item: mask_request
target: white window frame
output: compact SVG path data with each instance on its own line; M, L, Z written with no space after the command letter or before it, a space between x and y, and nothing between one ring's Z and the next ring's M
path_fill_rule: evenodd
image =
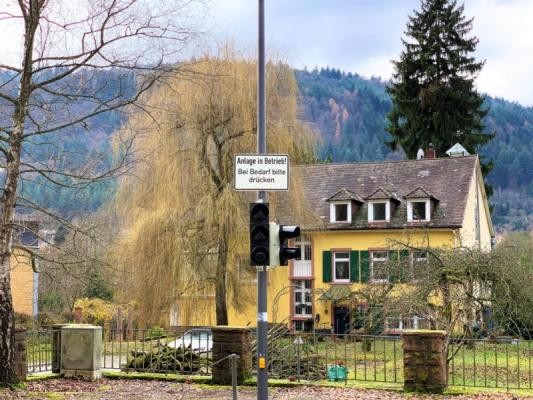
M312 259L312 253L311 242L308 236L301 236L296 238L295 238L293 243L294 247L300 248L301 250L301 257L294 260L297 261L311 261ZM308 251L305 250L307 249Z
M308 279L293 280L294 286L294 317L313 317L313 309L312 286L312 280ZM302 305L309 308L311 312L302 314L296 312L296 307ZM296 293L299 293L301 297L301 301L296 301ZM309 301L306 301L306 295L309 295ZM309 288L305 287L307 281L309 284Z
M389 251L387 250L371 250L370 253L370 277L371 277L370 281L373 283L387 283L389 282L389 278L385 279L374 279L374 261L384 262L388 262L389 258ZM374 258L374 253L384 253L382 252L386 253L386 257L384 258Z
M371 222L389 222L390 220L390 200L373 200L375 201L370 201L368 204L368 221ZM386 219L384 220L375 220L374 217L374 204L383 204L381 203L385 203L385 214Z
M330 221L333 223L351 223L352 221L352 212L351 201L339 201L337 202L331 202L330 205ZM347 220L343 220L337 221L336 218L336 206L338 205L346 205L347 207Z
M404 321L409 318L411 326L409 329L418 329L419 323L420 318L416 315L406 316L400 315L397 317L389 317L385 318L385 331L392 333L396 333L400 332L404 330ZM397 325L397 327L391 327L391 325Z
M407 218L408 222L425 222L430 221L430 215L431 209L430 200L428 199L417 199L415 200L409 200L407 203ZM414 219L413 210L413 203L425 203L425 214L426 218L424 219Z
M344 251L334 251L333 254L333 282L338 283L350 283L351 274L350 257L350 253L349 249ZM337 276L337 272L336 263L337 261L348 262L348 278L338 279ZM342 253L348 254L347 258L341 257L343 258L337 258L337 254L341 254Z

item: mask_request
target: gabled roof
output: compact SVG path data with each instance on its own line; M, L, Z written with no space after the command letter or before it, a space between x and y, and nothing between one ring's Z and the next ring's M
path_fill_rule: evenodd
M337 192L332 196L326 200L330 202L335 201L355 201L360 203L364 203L364 200L358 195L344 188L343 188Z
M459 143L457 143L445 152L449 156L467 156L471 154Z
M415 189L409 193L404 196L405 199L432 199L436 201L440 201L439 200L431 191L427 189L422 186L420 186Z
M319 164L293 167L292 172L298 175L302 190L303 202L311 209L316 221L305 226L293 217L291 203L281 194L277 200L277 218L287 224L302 225L302 229L381 229L385 228L400 229L407 227L407 209L405 196L414 195L423 188L424 192L439 200L433 209L431 219L425 226L432 228L458 228L462 226L470 186L475 174L477 163L477 156L427 159L368 163ZM344 189L366 200L381 189L390 194L394 193L400 202L392 213L390 222L375 228L368 225L367 203L363 204L354 216L350 224L330 224L330 206L329 199Z
M365 200L389 200L391 199L396 201L399 202L401 201L397 196L395 193L390 192L385 189L381 187L378 188L378 189L365 198Z

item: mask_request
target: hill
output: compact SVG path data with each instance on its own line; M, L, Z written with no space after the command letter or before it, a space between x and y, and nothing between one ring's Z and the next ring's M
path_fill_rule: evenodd
M326 68L312 71L300 70L295 71L300 90L301 117L318 131L323 140L319 153L321 159L337 162L378 161L404 158L404 154L392 151L383 143L390 137L385 130L386 116L391 108L391 101L385 90L386 82L378 78L367 79L355 74L342 72L337 69ZM487 178L494 189L494 194L490 200L493 206L493 221L499 231L533 229L533 159L530 146L533 141L533 108L527 107L498 98L486 97L485 104L490 110L485 120L486 132L495 132L495 139L480 151L481 156L494 160L494 168ZM37 159L48 160L50 154L69 153L69 169L84 168L88 161L98 159L104 167L112 161L111 138L127 117L119 112L111 112L92 119L90 125L77 127L66 133L60 132L49 137L43 143L35 142L26 153ZM41 206L54 209L68 218L95 211L111 197L115 186L113 181L102 182L98 186L80 187L74 190L52 184L41 177L37 176L22 182L23 197L37 199ZM77 77L81 85L89 81L96 87L106 87L116 83L116 71L108 70L88 79L82 70ZM9 73L0 71L0 78L10 78ZM135 80L133 75L128 85L133 85Z
M387 83L378 78L366 79L356 74L345 73L335 69L326 68L319 70L297 70L296 74L301 93L300 102L302 110L302 118L319 130L323 140L319 157L337 162L348 161L376 161L404 158L403 154L391 151L383 142L391 137L385 130L387 113L391 110L391 101L385 90ZM495 133L495 138L479 152L481 156L493 160L495 169L486 178L495 190L490 200L493 207L493 220L498 231L517 230L531 230L533 226L533 159L530 146L533 141L533 108L527 107L501 99L485 96L485 105L490 110L484 121L486 131ZM457 142L461 141L458 135Z

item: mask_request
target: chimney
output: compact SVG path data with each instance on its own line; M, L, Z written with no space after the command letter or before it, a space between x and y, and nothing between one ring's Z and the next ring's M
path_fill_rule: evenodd
M432 143L429 143L428 149L427 150L425 156L426 159L432 159L436 158L436 151Z

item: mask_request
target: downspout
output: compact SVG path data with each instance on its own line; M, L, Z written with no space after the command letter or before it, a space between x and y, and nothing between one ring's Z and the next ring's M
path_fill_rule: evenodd
M33 295L32 314L34 318L38 318L38 310L39 276L39 267L37 258L34 256L32 256L31 263L32 263L33 275Z
M478 245L478 249L481 249L480 226L480 218L481 220L480 211L480 203L479 196L478 183L479 185L478 177L478 173L476 168L475 184L476 183L475 187L476 193L476 197L475 218L475 230L476 228L475 237Z

